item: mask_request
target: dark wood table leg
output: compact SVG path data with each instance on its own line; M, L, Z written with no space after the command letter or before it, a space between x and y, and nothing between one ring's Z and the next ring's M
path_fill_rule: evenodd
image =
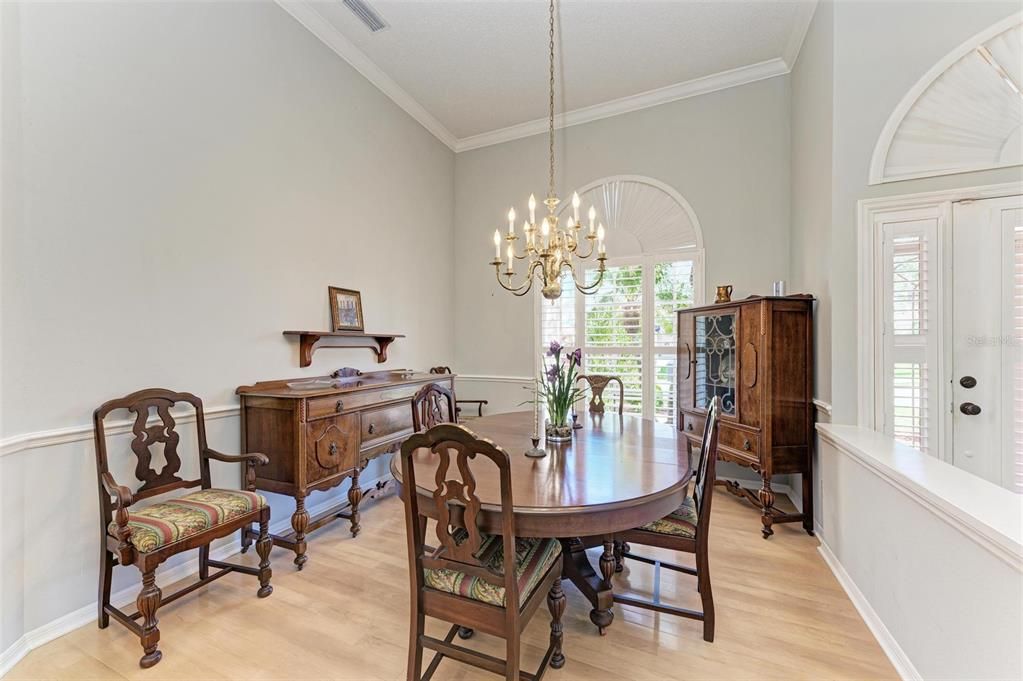
M609 539L603 542L604 551L600 560L601 573L599 576L587 557L585 547L580 538L561 539L564 557L563 576L570 580L590 602L594 606L589 615L591 620L603 636L613 620L613 594L610 580L614 573L613 542Z

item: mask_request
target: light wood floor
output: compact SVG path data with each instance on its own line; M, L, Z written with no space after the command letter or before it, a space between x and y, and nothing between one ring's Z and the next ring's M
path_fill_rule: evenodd
M345 522L336 523L312 536L308 566L300 574L293 569L291 552L273 551L274 593L267 600L256 599L256 579L233 574L159 611L163 660L150 671L136 666L141 650L136 637L114 621L106 631L87 625L30 653L8 676L9 680L37 679L402 679L405 673L408 614L407 560L401 502L392 496L367 507L359 539L350 539ZM711 543L711 570L717 613L716 642L703 642L700 623L615 605L615 620L606 637L600 637L588 619L589 603L566 582L565 646L566 666L545 675L551 681L610 679L897 679L896 673L816 550L817 542L794 525L782 526L768 542L761 538L757 511L720 490L714 500ZM541 607L526 632L522 668L533 670L547 644L550 616ZM664 570L661 597L698 607L693 578ZM649 589L653 568L632 562L615 582L639 593ZM435 679L499 678L445 659ZM503 640L478 634L467 644L503 657ZM448 626L428 620L428 632L442 636ZM252 551L241 560L255 562Z

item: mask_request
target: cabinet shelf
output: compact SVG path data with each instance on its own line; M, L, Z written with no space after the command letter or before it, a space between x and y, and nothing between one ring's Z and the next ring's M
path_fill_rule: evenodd
M316 350L322 347L362 347L371 349L376 356L377 363L386 362L388 346L397 338L405 338L403 334L368 333L355 331L314 331L284 330L283 335L290 337L298 337L300 346L300 367L307 367L311 365L312 357Z

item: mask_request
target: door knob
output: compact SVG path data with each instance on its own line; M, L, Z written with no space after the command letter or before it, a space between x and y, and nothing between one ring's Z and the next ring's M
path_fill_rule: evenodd
M970 389L974 388L977 384L977 379L972 376L967 375L960 378L960 384L963 388Z
M975 416L980 414L982 410L980 406L970 402L965 402L960 405L959 409L964 415Z

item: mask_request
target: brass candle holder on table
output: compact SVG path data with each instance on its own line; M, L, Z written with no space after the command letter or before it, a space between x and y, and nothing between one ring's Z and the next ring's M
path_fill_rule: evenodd
M532 458L541 458L547 455L545 449L539 447L540 438L539 431L539 424L541 411L539 405L539 387L538 383L539 379L534 379L534 401L533 399L534 411L533 418L534 432L531 438L532 448L525 451L525 456Z

